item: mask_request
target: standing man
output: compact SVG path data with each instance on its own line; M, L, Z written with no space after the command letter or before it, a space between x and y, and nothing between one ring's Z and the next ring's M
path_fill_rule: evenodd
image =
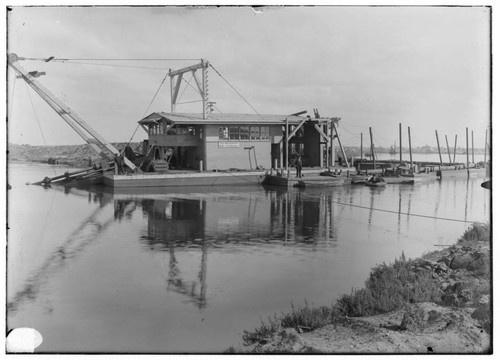
M302 160L300 154L295 161L296 173L296 177L302 178L302 172L301 174L302 168Z

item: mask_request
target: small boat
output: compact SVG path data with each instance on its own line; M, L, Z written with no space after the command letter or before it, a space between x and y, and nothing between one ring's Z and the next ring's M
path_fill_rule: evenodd
M366 186L377 187L381 187L386 185L386 182L385 181L381 181L377 182L366 181L365 184Z
M414 184L415 180L413 177L407 177L402 176L398 177L385 177L384 180L387 184Z
M365 183L366 186L379 187L387 185L385 179L379 176L373 176L369 178L371 179L366 180Z
M368 178L368 176L362 175L353 175L351 178L351 184L355 184L356 185L361 184L365 184Z

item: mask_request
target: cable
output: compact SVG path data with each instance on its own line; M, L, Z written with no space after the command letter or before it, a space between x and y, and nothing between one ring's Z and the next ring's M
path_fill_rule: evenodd
M186 85L183 90L181 94L178 98L178 100L180 100L184 94L187 88L194 76L194 73L192 73L190 78L189 81L187 81L183 78L181 78L185 81L183 82L186 82ZM183 103L178 103L176 100L176 104L181 104ZM200 93L198 92L200 91L196 90L197 93Z
M39 120L37 113L32 100L27 83L25 81L25 85L27 90L28 96L30 100L37 122L39 129L41 133L45 148L47 148L47 146L44 134L41 126ZM54 167L52 167L52 169L54 173L55 176L56 174Z
M439 217L426 215L407 213L400 212L396 211L381 209L374 208L358 205L333 201L332 202L342 205L346 205L354 207L361 208L378 211L383 212L398 214L409 216L428 218L440 220L452 221L459 222L469 223L473 223L476 221L471 221L455 219Z
M143 118L149 110L156 97L164 83L168 75L168 73L166 73L165 76L161 82L152 99L143 115Z
M162 71L169 70L166 68L148 67L138 66L126 65L106 64L95 63L77 62L78 61L70 62L62 61L62 63L79 64L89 65L98 66L118 67L123 68L134 68L139 69L158 70L164 70Z
M49 60L42 58L31 58L25 57L24 60L45 61L43 62L54 61L111 61L196 61L201 59L187 58L53 58Z
M261 117L263 119L262 115L241 95L223 76L215 69L211 63L209 63L210 67L229 85L247 104L253 109L255 113Z
M176 105L184 104L187 104L199 102L201 102L204 100L192 100L194 101L179 102L181 103L177 102Z
M219 113L223 114L223 112L216 106L214 105L216 104L212 104L213 107L218 111L219 111Z

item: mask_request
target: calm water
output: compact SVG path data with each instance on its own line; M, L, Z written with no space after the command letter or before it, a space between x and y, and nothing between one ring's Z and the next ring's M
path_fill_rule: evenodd
M44 340L37 352L220 352L229 346L239 344L243 330L256 328L267 316L289 310L291 303L302 305L304 300L317 305L330 305L342 294L362 286L371 268L383 262L391 262L403 252L408 257L416 257L455 241L469 225L463 221L488 221L490 213L490 193L479 186L483 179L457 179L406 186L391 185L375 189L362 186L282 191L252 185L232 188L150 189L145 193L48 189L24 184L54 173L48 165L12 163L9 169L9 182L13 188L9 191L8 284L8 328L33 327L41 333ZM449 218L461 221L448 221L431 217ZM58 174L68 170L59 167ZM407 213L429 216L417 217Z

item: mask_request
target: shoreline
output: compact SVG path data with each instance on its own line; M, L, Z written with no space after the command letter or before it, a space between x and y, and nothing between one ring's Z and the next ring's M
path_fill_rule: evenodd
M475 223L451 246L424 254L416 259L406 259L403 255L393 263L378 265L372 269L364 288L353 290L350 295L342 295L333 306L312 307L307 304L298 307L292 306L291 311L263 322L259 328L244 331L242 347L229 346L225 353L300 353L362 354L423 353L448 354L462 353L475 354L492 354L491 228L489 224Z

